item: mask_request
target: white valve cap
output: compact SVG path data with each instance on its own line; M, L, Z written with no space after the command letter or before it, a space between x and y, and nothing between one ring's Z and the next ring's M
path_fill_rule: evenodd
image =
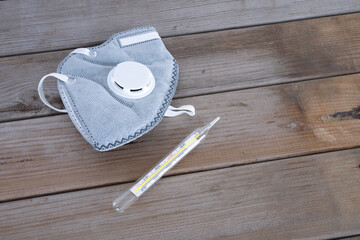
M119 64L110 71L107 78L108 84L111 90L118 95L125 98L132 99L139 99L145 97L150 94L153 90L155 86L155 79L152 73L148 67L140 63L131 61L126 61Z

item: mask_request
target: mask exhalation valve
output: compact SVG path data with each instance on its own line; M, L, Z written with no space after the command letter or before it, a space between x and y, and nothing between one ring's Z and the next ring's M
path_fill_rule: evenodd
M122 97L130 99L139 99L144 97L150 94L153 90L155 86L155 79L152 73L148 67L140 63L132 61L126 61L119 64L110 71L107 78L108 85L113 92Z

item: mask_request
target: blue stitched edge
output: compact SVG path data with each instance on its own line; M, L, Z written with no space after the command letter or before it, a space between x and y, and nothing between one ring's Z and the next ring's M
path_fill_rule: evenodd
M84 57L79 58L81 57L78 58L81 59L83 61L85 61L91 64L97 65L99 66L110 67L114 67L118 65L116 64L112 64L98 63L92 60L87 59ZM152 63L146 63L142 62L141 64L148 66L152 65Z

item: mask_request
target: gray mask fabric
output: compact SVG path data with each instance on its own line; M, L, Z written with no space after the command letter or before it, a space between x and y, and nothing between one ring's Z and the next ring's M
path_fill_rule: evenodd
M185 113L191 116L195 114L194 106L188 105L177 108L170 106L173 97L177 86L179 69L176 61L166 48L154 27L144 27L117 33L101 45L93 47L76 49L67 56L59 65L56 73L48 74L41 79L38 88L39 96L48 107L60 112L67 112L73 123L85 139L98 151L107 151L123 145L134 140L153 129L165 116L173 117ZM58 90L64 105L66 109L58 109L50 105L46 99L43 90L43 83L46 78L51 76L58 79Z

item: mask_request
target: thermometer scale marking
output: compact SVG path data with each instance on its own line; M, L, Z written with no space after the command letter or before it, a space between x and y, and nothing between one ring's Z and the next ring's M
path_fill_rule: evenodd
M172 152L160 163L147 174L133 186L130 190L132 193L138 197L144 192L160 178L167 171L161 171L176 164L182 157L185 153L189 152L192 148L187 149L187 151L183 151L199 137L199 133L197 133L193 135L186 141ZM196 144L195 143L194 148Z

